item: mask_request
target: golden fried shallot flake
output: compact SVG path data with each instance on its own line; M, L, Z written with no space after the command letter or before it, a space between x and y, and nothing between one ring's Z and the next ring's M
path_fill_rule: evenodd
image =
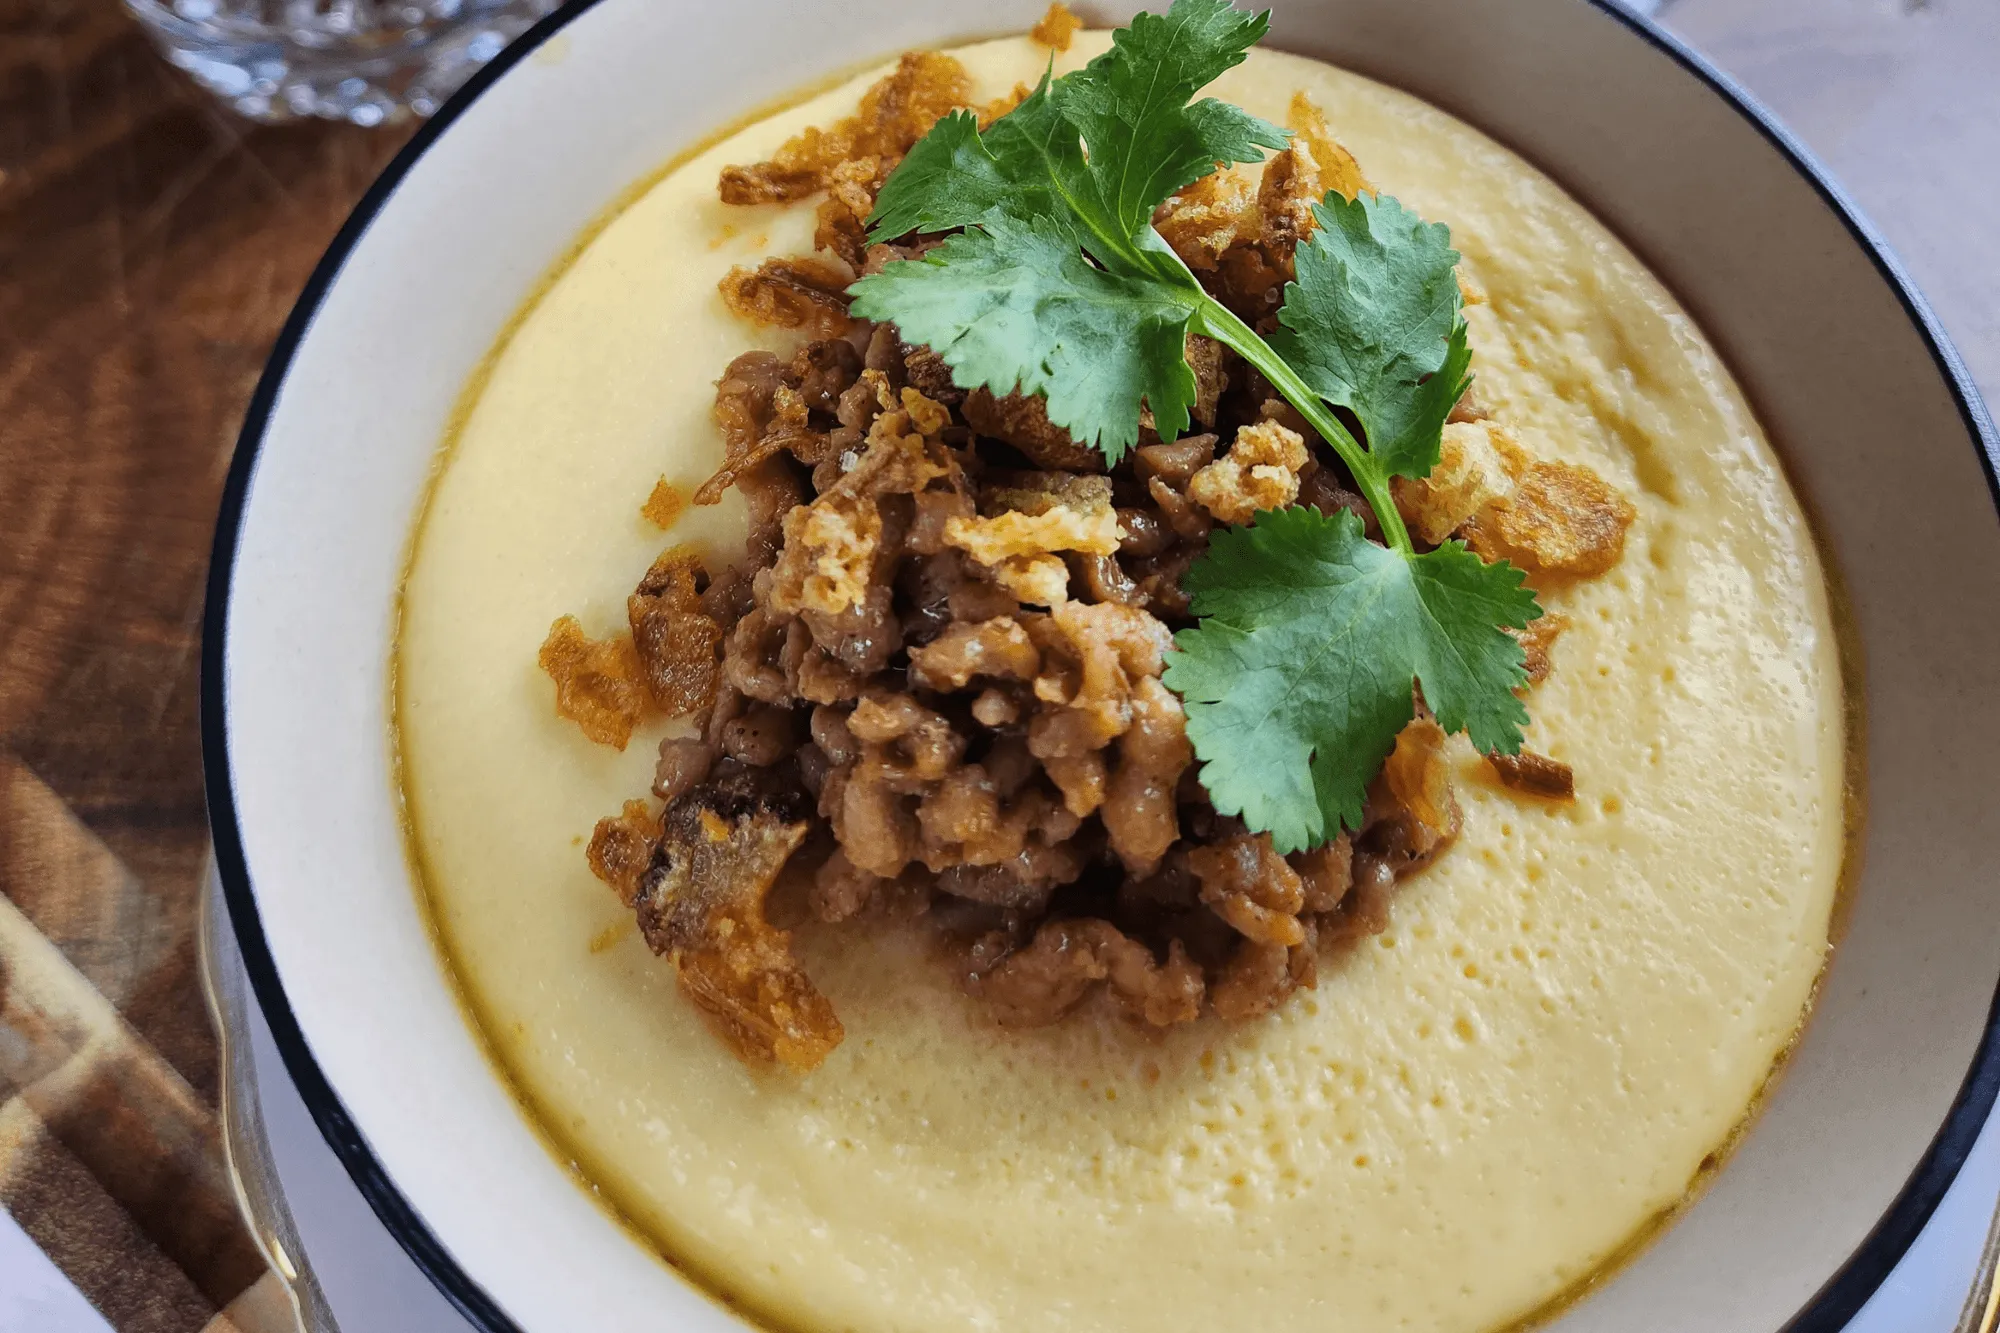
M1293 93L1286 122L1293 133L1292 144L1266 162L1258 192L1258 209L1261 216L1261 241L1268 256L1289 273L1295 248L1311 235L1314 225L1311 208L1331 192L1350 200L1370 188L1355 159L1333 137L1322 112L1302 91Z
M834 615L860 603L865 598L883 525L878 509L865 498L828 494L809 506L793 510L786 520L786 550L799 549L810 557L810 571L804 576L795 601L787 596L774 603L781 610L794 611L808 609Z
M638 924L651 949L678 964L680 986L735 1051L744 1058L777 1062L798 1073L819 1065L845 1034L830 1005L799 967L788 932L769 923L764 901L780 871L808 835L803 805L757 791L751 781L722 780L696 789L667 808L662 838L637 900Z
M843 162L870 155L898 160L947 112L967 103L971 85L965 70L955 58L939 52L911 51L901 56L896 69L866 90L855 113L827 127L809 127L785 142L768 162L722 169L718 190L723 203L739 205L786 202L803 198L827 186L830 174Z
M1009 557L994 565L990 572L994 583L1018 601L1027 605L1050 607L1067 600L1069 572L1067 566L1060 557L1050 554L1035 554Z
M662 833L660 818L644 800L627 800L619 815L600 819L595 827L586 852L587 860L593 873L616 891L622 903L629 908L634 905L643 879L652 861Z
M1533 575L1569 579L1596 576L1609 570L1622 556L1628 529L1637 516L1633 507L1621 494L1590 469L1566 463L1530 463L1509 493L1488 504L1464 526L1466 544L1488 561L1505 559Z
M1009 558L1063 551L1076 551L1108 555L1119 549L1120 533L1116 512L1108 508L1087 514L1057 504L1037 515L1013 510L990 516L974 518L953 517L945 527L945 542L963 550L984 565L997 566Z
M662 476L655 485L641 511L642 517L662 530L670 529L684 513L689 502L687 494L682 487Z
M1160 236L1190 268L1198 272L1212 272L1220 266L1223 256L1240 240L1257 238L1261 225L1256 190L1240 173L1220 169L1194 181L1160 204L1154 213L1153 223Z
M1057 52L1067 52L1076 31L1082 27L1082 21L1060 0L1053 0L1044 15L1031 29L1029 34L1032 40Z
M554 622L537 656L540 666L556 684L556 712L577 724L591 740L623 751L637 723L649 714L654 706L641 661L628 632L606 640L591 640L575 617L564 615Z
M1391 485L1397 509L1415 536L1432 545L1441 544L1480 510L1509 491L1512 483L1493 437L1502 433L1487 422L1448 423L1443 429L1438 463L1425 478L1394 477Z
M881 156L865 155L838 163L825 173L824 179L827 195L816 208L815 249L830 251L858 269L864 262L867 248L866 221L873 210L876 196L887 177L890 162Z
M695 582L702 567L699 552L689 544L672 547L657 559L626 603L632 640L654 700L668 716L684 716L708 708L713 701L719 669L718 653L723 631L704 609Z
M919 434L902 432L911 424L908 412L899 410L880 414L871 427L867 448L850 472L807 505L792 509L784 518L784 547L772 573L771 606L786 615L809 611L835 616L863 604L868 596L883 529L878 495L919 492L932 482L950 480L956 467L948 453Z
M1228 454L1200 469L1189 482L1188 497L1208 510L1218 522L1247 524L1256 512L1287 507L1297 498L1300 483L1299 472L1309 457L1301 434L1268 419L1241 427Z
M754 271L740 266L732 269L718 284L724 302L733 313L762 325L802 330L817 338L839 338L852 327L846 288L854 280L854 270L842 261L818 258L793 257L765 259Z
M985 516L954 515L944 526L943 539L993 570L997 582L1025 602L1054 606L1058 571L1047 562L1055 552L1070 551L1109 556L1122 540L1109 480L1102 476L1057 472L992 473L984 490ZM1067 568L1060 577L1066 588Z

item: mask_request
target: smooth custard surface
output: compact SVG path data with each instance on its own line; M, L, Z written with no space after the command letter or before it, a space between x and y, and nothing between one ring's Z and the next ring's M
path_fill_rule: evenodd
M1460 738L1456 778L1466 820L1459 843L1398 893L1390 931L1336 962L1273 1017L1234 1027L1209 1019L1157 1036L1084 1022L1017 1034L992 1031L916 939L865 929L806 928L800 951L849 1033L822 1068L804 1079L746 1068L707 1030L582 856L592 824L649 785L659 726L613 752L558 718L535 652L556 616L572 612L600 636L623 625L625 595L666 543L730 539L742 519L733 499L662 534L638 510L662 473L692 486L719 460L711 382L746 347L790 345L727 314L715 283L733 265L810 248L812 206L727 208L715 198L720 166L762 159L795 129L846 115L874 73L739 132L668 174L607 226L532 309L499 355L437 485L408 580L399 653L401 743L415 836L442 939L480 1025L535 1116L618 1208L674 1259L773 1321L820 1330L1237 1328L1251 1309L1260 1330L1483 1332L1533 1310L1588 1274L1685 1193L1705 1156L1726 1142L1799 1024L1824 955L1842 848L1843 721L1839 665L1821 568L1803 516L1741 395L1701 333L1651 275L1591 216L1522 160L1426 103L1315 61L1259 50L1211 91L1281 124L1294 90L1308 91L1374 184L1450 229L1486 302L1468 310L1480 400L1537 455L1586 463L1622 489L1640 513L1621 565L1544 601L1574 622L1555 647L1555 675L1531 694L1529 745L1575 765L1579 799L1553 806L1502 790ZM1012 38L961 50L982 99L1039 75L1046 50ZM1104 34L1080 34L1058 74L1103 49Z

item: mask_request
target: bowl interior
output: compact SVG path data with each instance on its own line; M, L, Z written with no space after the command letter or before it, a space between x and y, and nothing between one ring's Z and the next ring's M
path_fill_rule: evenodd
M903 48L1027 27L1043 6L1030 0L859 1L841 26L808 22L781 0L709 8L697 29L677 7L605 0L576 11L533 50L514 51L430 126L356 213L289 324L255 403L224 506L204 688L218 852L251 974L301 1089L378 1209L477 1319L492 1326L724 1329L736 1322L623 1234L541 1144L479 1052L434 955L404 860L389 741L388 646L408 530L459 389L540 274L623 187L707 132L820 76ZM1810 508L1851 604L1867 723L1868 818L1850 925L1788 1076L1727 1170L1678 1225L1559 1322L1572 1333L1687 1327L1717 1330L1838 1327L1894 1263L1942 1192L1994 1095L1995 1069L1967 1088L2000 974L2000 923L1975 835L1996 811L1988 759L2000 746L2000 714L1980 705L2000 683L2000 625L1972 610L2000 605L2000 533L1976 419L1916 309L1830 200L1769 135L1669 51L1585 0L1289 0L1274 17L1271 45L1342 63L1428 98L1512 146L1596 210L1675 290L1733 366ZM1124 19L1129 8L1083 6L1093 22Z

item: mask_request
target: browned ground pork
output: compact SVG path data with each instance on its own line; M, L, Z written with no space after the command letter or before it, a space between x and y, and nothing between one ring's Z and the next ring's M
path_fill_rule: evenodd
M961 392L934 353L848 315L843 288L855 272L922 250L927 237L862 248L858 229L886 172L940 113L966 100L965 75L948 56L912 55L871 91L854 119L787 143L773 161L724 171L725 201L795 199L823 189L821 254L732 273L723 295L742 316L807 334L790 358L748 351L722 371L714 407L726 459L694 499L710 504L732 485L747 499L752 529L742 558L707 562L683 547L665 552L630 597L630 635L593 643L566 617L542 650L562 710L596 740L621 746L645 715L685 717L692 730L662 744L653 795L600 824L589 850L591 868L635 908L648 943L677 962L683 987L741 1055L810 1069L841 1039L841 1025L763 909L778 872L807 879L811 913L857 931L885 914L926 916L966 988L1005 1026L1054 1023L1093 997L1146 1026L1260 1016L1315 980L1322 953L1384 929L1394 884L1438 856L1460 827L1441 730L1420 707L1372 786L1361 831L1289 858L1212 807L1197 777L1179 700L1159 681L1173 631L1191 623L1181 581L1215 526L1293 503L1364 509L1339 461L1266 383L1214 342L1189 340L1200 387L1195 434L1167 443L1152 434L1115 470L1050 422L1039 399ZM1469 401L1448 430L1444 462L1426 482L1398 484L1398 506L1427 543L1458 535L1547 579L1600 572L1618 558L1632 510L1593 473L1533 459ZM1295 145L1266 164L1260 186L1199 183L1162 207L1161 230L1213 290L1248 319L1267 322L1310 218L1303 201L1367 187L1310 102L1294 103ZM1544 796L1565 794L1568 769L1529 755L1499 775ZM1557 618L1524 635L1534 681L1546 676Z

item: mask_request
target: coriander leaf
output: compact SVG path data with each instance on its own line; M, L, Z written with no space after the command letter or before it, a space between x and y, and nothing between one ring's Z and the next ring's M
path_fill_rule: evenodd
M1143 13L1114 35L1113 48L1069 76L1043 82L1027 99L981 134L972 113L960 110L944 118L916 145L884 184L869 220L870 239L884 240L913 231L940 231L977 224L995 210L1019 219L1052 218L1072 225L1085 249L1106 266L1161 272L1137 237L1150 228L1151 210L1174 190L1226 163L1252 161L1288 142L1288 132L1213 98L1188 106L1188 100L1201 86L1240 62L1268 27L1268 15L1241 14L1223 0L1176 0L1164 17Z
M981 139L976 113L962 108L945 114L912 148L884 183L866 223L870 241L886 240L913 232L940 232L971 224L1001 205L1016 186L1010 182L990 146ZM1045 101L1047 79L1030 97Z
M996 214L983 226L951 237L918 261L894 263L853 285L852 311L865 319L894 319L905 339L929 345L947 363L960 387L1045 394L1051 419L1066 425L1078 439L1095 440L1113 465L1137 440L1140 401L1149 403L1163 434L1184 429L1195 394L1196 381L1183 356L1187 325L1202 294L1093 266L1084 257L1069 230L1050 220L1021 222Z
M872 240L886 240L912 232L942 232L975 224L996 210L1018 219L1045 218L1077 224L1076 215L1055 187L1057 182L1080 176L1085 167L1079 131L1059 114L1050 95L1051 80L1046 72L1040 84L1020 105L981 132L974 112L962 109L947 114L916 144L884 183L867 224Z
M1350 202L1333 193L1312 209L1318 226L1296 255L1297 281L1288 284L1271 345L1313 390L1335 406L1351 409L1364 428L1368 450L1383 475L1425 476L1437 462L1442 425L1466 382L1469 359L1454 268L1459 258L1443 225L1426 222L1391 197L1362 194Z
M1522 648L1502 627L1522 628L1541 613L1519 570L1505 564L1486 564L1456 541L1414 556L1368 542L1360 518L1344 509L1328 517L1307 506L1259 513L1252 528L1217 528L1208 552L1189 571L1185 583L1202 623L1177 634L1164 679L1185 701L1188 734L1203 765L1201 779L1217 809L1270 834L1279 852L1299 851L1361 824L1366 789L1413 712L1413 681L1447 732L1466 730L1479 750L1516 753L1527 711L1512 691L1525 680Z
M1183 350L1191 316L1209 297L1151 226L1152 209L1174 190L1224 163L1253 160L1288 141L1287 132L1214 99L1187 105L1197 89L1240 61L1268 26L1267 16L1235 12L1225 0L1176 0L1165 16L1142 14L1084 69L1042 83L1028 98L982 133L969 111L946 116L917 144L884 184L868 224L872 238L965 228L964 237L930 252L920 272L899 261L851 286L857 315L896 324L906 336L933 345L962 386L1046 394L1050 419L1115 462L1136 440L1142 402L1162 438L1173 439L1189 425L1194 381Z
M1176 0L1164 16L1141 12L1114 34L1112 48L1057 84L1055 98L1062 115L1075 126L1090 149L1086 169L1092 209L1128 237L1149 226L1153 208L1179 188L1215 170L1217 164L1260 160L1265 149L1281 149L1289 140L1287 132L1228 103L1208 98L1189 106L1189 99L1201 88L1240 62L1269 28L1268 13L1250 14L1235 10L1224 0Z

